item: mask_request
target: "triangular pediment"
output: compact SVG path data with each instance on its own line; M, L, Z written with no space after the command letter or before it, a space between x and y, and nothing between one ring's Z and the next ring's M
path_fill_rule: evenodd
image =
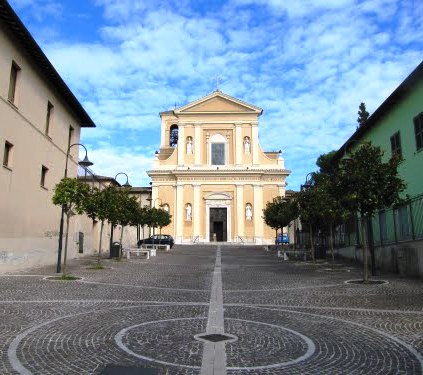
M262 110L255 106L249 104L218 91L216 91L205 97L201 98L182 107L175 109L175 114L202 113L252 113L261 114Z

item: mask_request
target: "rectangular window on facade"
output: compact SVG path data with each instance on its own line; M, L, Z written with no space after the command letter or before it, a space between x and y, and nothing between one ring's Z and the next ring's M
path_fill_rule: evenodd
M224 165L225 163L225 143L212 143L211 146L211 164L214 165Z
M423 112L414 118L414 126L416 142L416 149L419 150L423 149Z
M10 168L11 167L11 163L12 151L13 145L10 143L6 141L5 143L4 150L3 165Z
M41 177L40 184L42 187L46 187L46 181L48 170L48 168L43 165L41 171Z
M401 144L400 135L399 131L390 137L392 155L396 154L401 156L402 155Z
M45 135L49 135L50 127L50 125L52 114L54 107L48 100L47 110L46 119Z
M10 102L15 104L16 97L17 83L20 70L21 70L19 66L13 61L12 62L9 86L8 99Z
M69 126L68 139L67 149L69 150L70 145L71 146L73 138L74 130L75 129L71 126Z

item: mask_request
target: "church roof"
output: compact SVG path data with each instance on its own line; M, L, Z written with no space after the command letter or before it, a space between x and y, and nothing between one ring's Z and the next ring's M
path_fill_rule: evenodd
M226 94L219 90L216 90L210 94L200 98L183 106L176 108L173 110L161 112L160 115L175 115L187 113L231 113L255 113L260 116L264 110L258 107ZM217 109L212 109L207 105L218 100L221 108Z

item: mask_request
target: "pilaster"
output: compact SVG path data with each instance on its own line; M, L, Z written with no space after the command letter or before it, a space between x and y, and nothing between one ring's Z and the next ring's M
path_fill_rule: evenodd
M236 207L237 217L237 230L238 236L244 237L245 214L244 209L244 186L240 184L236 184L236 201L237 209Z
M185 129L184 124L179 123L181 124L178 124L178 141L177 145L178 157L178 166L182 166L184 165L185 145Z
M263 203L263 188L261 184L253 184L254 204L253 210L254 230L256 239L256 243L261 244L263 239L263 221L262 217Z
M258 132L258 125L257 123L253 123L251 124L252 128L252 151L253 161L253 165L258 165L259 163L259 151Z
M195 160L194 164L198 167L201 166L201 156L202 152L201 143L201 129L200 124L196 123L194 129L194 154Z
M235 165L239 166L242 165L243 146L242 131L242 124L240 123L235 123L235 151L236 149L235 158Z
M195 184L194 186L193 184L193 212L192 216L193 230L193 236L200 236L200 230L201 212L201 208L200 191L201 187L199 184Z
M183 191L184 185L182 184L177 184L176 187L176 229L175 240L178 244L182 242L183 235L184 215L184 202Z

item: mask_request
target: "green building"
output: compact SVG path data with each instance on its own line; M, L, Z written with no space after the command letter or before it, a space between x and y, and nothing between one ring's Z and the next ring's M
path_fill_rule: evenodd
M407 185L403 195L408 199L401 207L383 209L373 218L372 229L373 233L372 240L376 256L375 267L399 273L423 276L423 61L417 67L376 110L368 119L343 145L335 155L335 159L339 159L352 149L359 147L360 143L368 141L384 150L386 160L391 157L393 153L400 153L404 160L399 169L400 175ZM339 255L361 261L360 236L357 230L357 223L349 223L338 233Z

